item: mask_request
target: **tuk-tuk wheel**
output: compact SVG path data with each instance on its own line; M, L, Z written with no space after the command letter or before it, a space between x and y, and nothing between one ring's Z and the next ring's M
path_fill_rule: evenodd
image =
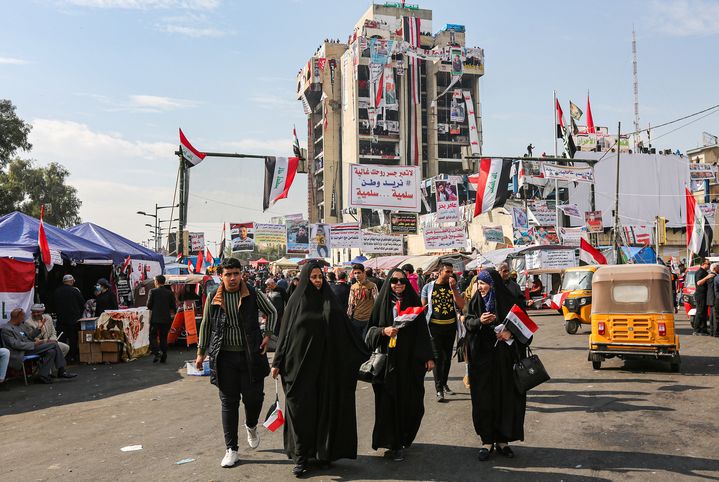
M580 325L579 321L573 320L566 320L565 323L565 329L568 334L576 334Z
M673 356L670 362L670 368L671 372L678 373L680 370L681 360L678 354L674 355L676 356Z
M600 361L592 361L592 366L594 370L600 370L602 362Z

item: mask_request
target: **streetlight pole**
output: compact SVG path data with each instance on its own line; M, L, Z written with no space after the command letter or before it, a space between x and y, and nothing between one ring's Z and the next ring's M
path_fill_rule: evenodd
M154 250L159 253L160 247L160 241L161 237L159 233L159 224L158 211L162 209L168 209L173 208L179 205L159 206L156 202L155 207L155 214L149 214L144 211L137 211L137 214L155 218L154 219L154 230L155 234ZM153 226L148 224L151 228Z

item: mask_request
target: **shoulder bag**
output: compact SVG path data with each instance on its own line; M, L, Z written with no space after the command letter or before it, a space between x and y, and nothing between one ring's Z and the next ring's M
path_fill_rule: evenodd
M387 354L380 351L379 347L372 352L369 359L360 366L358 374L358 380L366 382L376 384L384 382L384 378L387 359Z
M534 355L529 347L527 347L528 356L516 362L513 367L514 380L517 389L520 393L524 393L551 379L537 355Z

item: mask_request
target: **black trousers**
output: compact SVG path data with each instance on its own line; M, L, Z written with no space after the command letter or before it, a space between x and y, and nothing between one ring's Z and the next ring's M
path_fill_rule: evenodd
M59 369L64 369L66 365L65 359L59 346L55 343L51 342L52 343L45 343L38 346L33 350L25 352L25 355L40 355L39 371L38 372L40 376L47 377L51 375L53 367Z
M152 354L157 354L160 352L167 354L167 341L170 328L169 324L156 323L150 325L150 330L149 334L150 340L150 350ZM158 335L159 337L159 351L158 348Z
M708 315L707 310L707 304L706 300L696 299L696 312L694 318L694 322L693 327L695 333L700 332L707 332L707 319Z
M67 357L72 360L77 361L79 358L78 338L79 326L77 321L73 322L65 323L58 323L57 331L63 333L59 340L69 345Z
M368 327L368 320L359 320L351 317L351 323L353 327L362 340L363 340L364 342Z
M436 391L444 391L444 388L447 384L451 363L453 348L456 335L456 323L446 324L446 325L431 323L430 321L429 326L435 363L435 367L433 370L434 379Z
M264 398L264 379L260 378L253 383L250 378L247 363L246 354L242 352L220 351L217 362L217 370L219 394L221 405L222 422L226 447L233 450L238 450L239 406L241 399L244 405L245 413L245 424L249 427L256 427L258 422Z
M719 336L719 328L718 326L719 322L719 318L717 315L717 311L719 308L719 303L715 303L715 305L711 307L711 310L709 320L709 334L712 336Z

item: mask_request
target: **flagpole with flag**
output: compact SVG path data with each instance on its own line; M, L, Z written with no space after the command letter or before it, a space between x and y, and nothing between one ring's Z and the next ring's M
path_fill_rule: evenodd
M40 258L42 262L45 266L47 271L50 271L53 267L52 257L48 241L45 233L44 224L44 218L45 206L44 203L41 207L38 232L38 244L40 251Z
M563 123L560 106L556 94L556 90L553 91L554 121L554 158L558 157L557 144L558 125L563 130ZM556 218L555 232L559 232L559 196L558 179L554 179L555 189L555 220Z

